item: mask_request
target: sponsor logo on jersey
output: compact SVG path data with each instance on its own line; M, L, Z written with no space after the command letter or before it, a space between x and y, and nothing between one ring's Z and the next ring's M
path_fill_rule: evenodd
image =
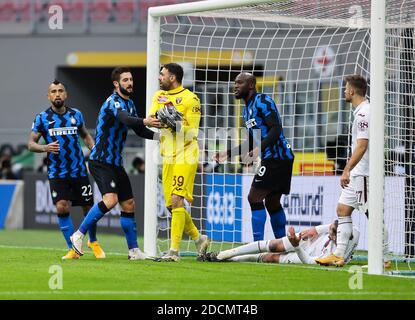
M255 117L254 119L249 119L249 120L245 122L246 128L249 129L255 127L257 125Z
M362 129L367 129L368 127L368 122L364 121L360 121L358 124L359 128Z
M158 96L157 99L158 103L163 103L168 101L168 97L166 96Z
M182 98L181 97L177 97L179 98L176 98L176 104L180 104L182 102Z
M54 128L48 129L50 137L51 136L55 136L70 135L75 135L79 132L77 132L78 128L76 127L65 127L61 128Z
M360 114L356 114L361 117L365 117L365 114L364 114L358 113Z

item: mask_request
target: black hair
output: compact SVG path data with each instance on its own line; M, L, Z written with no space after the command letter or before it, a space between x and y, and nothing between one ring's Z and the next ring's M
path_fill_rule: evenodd
M51 84L56 85L62 84L61 85L65 87L66 87L65 84L60 81L56 79L54 79L54 81L50 84L53 85Z
M180 64L173 63L169 63L164 65L161 67L167 69L170 73L176 76L177 82L181 84L183 79L184 73L182 66L178 65Z
M117 67L112 71L111 76L111 80L119 82L120 80L120 76L122 73L131 72L130 68L126 67Z

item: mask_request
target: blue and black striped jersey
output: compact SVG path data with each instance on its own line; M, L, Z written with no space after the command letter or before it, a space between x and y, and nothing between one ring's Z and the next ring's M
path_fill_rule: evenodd
M136 107L131 99L126 100L114 92L103 104L98 115L95 141L95 145L90 155L90 159L96 161L120 167L122 166L122 152L127 136L128 126L118 120L117 115L118 112L123 110L127 111L130 116L137 117Z
M250 135L255 139L258 135L254 134L254 130L259 128L260 132L261 140L264 140L271 128L267 125L266 120L269 116L273 118L271 120L279 126L278 130L279 134L278 139L276 139L261 152L261 159L267 159L290 160L294 159L294 155L290 145L286 139L283 132L280 116L277 108L272 98L262 93L256 93L250 100L243 110L243 118L245 122L245 125L248 130ZM258 146L261 141L255 141Z
M66 107L66 112L63 114L59 114L53 111L52 106L45 111L36 116L32 126L32 131L42 135L47 144L51 143L55 141L59 141L60 150L59 154L48 153L48 176L50 179L55 178L74 178L87 176L87 171L84 157L80 142L80 130L85 124L82 113L78 109Z

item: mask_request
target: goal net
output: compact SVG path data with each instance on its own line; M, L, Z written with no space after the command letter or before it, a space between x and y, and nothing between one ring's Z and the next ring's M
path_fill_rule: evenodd
M332 222L336 217L336 207L341 191L339 179L350 153L351 127L354 112L344 98L345 75L359 74L370 80L370 1L362 0L347 1L335 0L285 0L265 3L254 1L244 6L198 12L176 15L168 15L160 17L159 64L175 61L185 68L184 86L197 94L201 100L202 114L199 137L200 157L191 214L198 227L213 240L212 249L219 250L252 241L251 212L247 197L257 166L243 164L238 156L221 165L211 160L213 154L239 144L246 138L242 117L243 101L236 100L233 95L234 79L242 71L253 73L257 78L257 89L273 98L280 112L284 133L295 154L291 192L280 200L287 216L287 226L294 226L297 231L308 227ZM388 250L396 266L411 266L409 258L414 258L415 243L414 162L414 33L415 5L414 1L387 1L386 36L385 51L386 57L385 80L385 139L384 143L385 167L384 200L384 220L389 235ZM159 175L157 235L157 247L159 251L167 251L169 244L170 213L164 209ZM353 221L361 233L358 249L363 251L357 255L364 256L368 246L368 217L355 211ZM181 253L195 253L194 243L184 235ZM265 239L274 239L268 216L265 229ZM372 106L372 112L376 112L376 106Z

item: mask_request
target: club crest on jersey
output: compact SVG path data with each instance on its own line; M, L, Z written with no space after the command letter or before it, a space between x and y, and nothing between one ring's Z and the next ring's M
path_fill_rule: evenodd
M72 115L70 120L72 125L75 125L76 124L76 120Z
M253 119L249 119L249 120L245 122L246 128L249 129L255 127L257 125L256 120L254 117Z
M180 104L182 102L182 98L181 97L177 97L179 98L176 98L176 104Z
M56 191L52 191L52 197L55 198L57 197L57 192Z
M253 110L251 108L249 111L249 115L252 116Z
M158 96L157 99L158 103L164 103L168 101L168 97L166 96Z

